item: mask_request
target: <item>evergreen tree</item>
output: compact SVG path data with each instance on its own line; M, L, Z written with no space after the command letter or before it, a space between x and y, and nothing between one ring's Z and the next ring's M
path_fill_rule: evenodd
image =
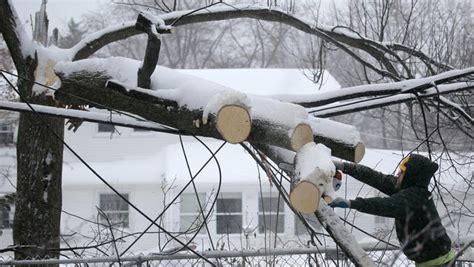
M61 36L59 43L59 47L64 48L69 48L73 46L78 43L82 38L83 40L83 35L88 31L81 29L80 23L76 23L72 17L68 23L68 34L64 36Z

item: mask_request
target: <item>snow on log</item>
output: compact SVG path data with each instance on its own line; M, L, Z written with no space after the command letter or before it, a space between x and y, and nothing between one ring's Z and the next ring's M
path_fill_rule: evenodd
M329 234L341 248L341 249L350 260L357 266L375 266L372 260L356 241L349 230L344 225L344 224L334 210L328 206L318 198L318 207L316 210L315 214L321 224ZM270 159L278 165L284 162L292 162L295 157L295 153L284 149L257 144L255 147L266 155ZM306 160L311 160L312 157L308 154L309 157L303 157L304 161L299 163L300 169L304 168L305 169L304 173L308 173L306 170L310 172L311 168L305 168L312 165L311 163L305 164ZM292 193L293 197L304 198L299 195L307 192L302 190L299 192ZM312 201L311 197L314 197L314 193L310 192L310 197L305 200ZM300 201L295 199L292 200L290 195L290 201L293 206L294 201ZM304 181L304 183L311 183L308 181ZM328 160L326 158L322 160ZM328 162L327 165L331 165Z
M354 147L353 142L342 139L333 140L330 136L318 134L318 129L311 127L306 110L301 106L264 97L247 95L227 87L197 77L159 66L151 77L151 90L134 87L137 78L135 74L140 65L139 61L119 57L106 59L89 59L73 62L63 62L58 64L55 69L62 82L62 86L55 94L57 98L67 104L91 105L102 108L108 107L138 115L145 119L198 135L223 139L217 128L217 115L220 109L226 105L233 104L246 108L250 115L252 127L246 141L271 145L295 151L305 144L315 139L319 142L324 143L334 151L344 151L338 157L353 161L355 153L346 147ZM105 88L106 82L112 79L109 88Z
M331 150L322 144L315 144L313 141L303 146L297 153L295 159L295 178L300 181L290 193L290 200L292 205L299 211L306 214L313 213L318 209L320 200L323 195L332 195L333 190L332 185L332 180L335 173L335 168L331 158Z
M128 84L135 84L136 77L119 72L122 68L107 64L104 60L92 59L83 62L59 64L58 75L62 81L62 87L56 91L56 97L65 103L72 104L91 105L102 108L107 107L138 115L145 119L198 135L222 139L221 135L217 129L217 114L224 104L236 103L246 107L250 106L246 95L236 92L228 93L231 89L225 90L219 85L188 75L184 75L166 68L159 67L152 77L152 88L163 87L176 89L166 89L150 90L133 87ZM251 116L252 127L247 140L253 142L268 143L288 149L292 149L292 144L299 143L293 139L306 140L295 133L295 129L304 121L306 113L303 107L269 99L252 99L254 104L249 112ZM105 86L108 80L120 77L122 82L109 82L109 89ZM210 111L208 116L206 112L206 124L203 118L204 110ZM275 120L271 117L276 114L280 115L279 120ZM267 109L271 109L274 113L263 114ZM228 97L218 97L223 94ZM72 69L73 65L79 69ZM214 97L218 101L211 101ZM281 118L285 114L286 120ZM164 79L153 79L157 77Z
M361 140L360 134L354 126L334 121L327 119L312 117L309 122L312 129L317 129L318 135L314 137L314 142L323 144L331 149L332 156L358 163L362 160L365 154L365 146Z

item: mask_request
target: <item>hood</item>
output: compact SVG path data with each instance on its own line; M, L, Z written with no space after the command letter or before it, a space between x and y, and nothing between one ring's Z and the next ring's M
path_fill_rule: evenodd
M401 187L402 189L414 186L424 187L428 188L431 179L437 170L438 168L438 164L434 162L423 156L416 154L410 154L409 159L406 165L406 170L404 178Z

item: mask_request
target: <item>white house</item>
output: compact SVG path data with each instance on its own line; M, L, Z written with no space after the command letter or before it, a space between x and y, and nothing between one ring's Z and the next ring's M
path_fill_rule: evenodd
M283 247L294 242L304 244L309 238L289 208L279 197L276 188L271 186L266 175L247 152L239 145L225 144L220 140L202 139L205 145L192 137L182 137L182 143L178 136L121 127L112 127L104 124L84 123L76 133L66 131L65 141L105 180L149 218L147 218L125 203L93 173L66 149L64 155L63 178L63 209L61 230L65 241L72 246L82 246L93 238L99 243L110 238L109 227L98 226L96 222L115 225L114 237L124 237L116 244L121 248L127 248L151 223L176 196L181 195L156 223L173 234L185 231L178 238L185 242L193 236L195 227L202 219L202 212L208 215L208 232L203 228L198 232L194 242L201 250L219 245L227 249L254 248L278 246ZM317 92L319 87L308 80L299 69L254 69L250 70L228 69L224 70L183 70L184 72L206 78L245 92L263 95L285 93L303 94ZM14 193L15 177L15 150L10 137L14 130L0 124L0 138L10 145L0 146L0 194ZM402 155L393 151L369 150L361 163L387 173L393 172ZM340 214L369 233L377 233L379 228L391 229L391 221L384 218L338 210ZM133 252L154 251L171 239L153 224L145 235L128 250ZM338 195L350 198L357 196L372 196L378 193L350 178L345 181ZM0 249L12 244L10 228L13 210L4 209L2 215L2 235L0 239ZM340 89L339 84L326 72L320 90ZM354 229L354 236L361 241L367 235ZM211 213L208 208L219 190L215 208ZM322 231L314 218L310 218L318 231ZM298 88L298 92L288 92L289 88ZM188 183L195 176L194 185ZM99 209L107 217L99 215Z

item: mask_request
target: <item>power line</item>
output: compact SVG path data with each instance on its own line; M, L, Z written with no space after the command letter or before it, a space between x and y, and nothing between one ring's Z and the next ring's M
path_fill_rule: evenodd
M156 222L163 215L180 196L187 188L191 183L199 174L210 161L214 158L218 167L219 172L221 172L221 169L219 164L215 156L223 147L226 143L225 141L218 149L214 152L211 151L212 156L210 157L196 173L187 183L176 195L170 202L155 219L144 231L139 238L145 234ZM125 251L127 251L139 240L136 240L126 248ZM201 140L197 139L198 141L202 142ZM124 252L122 252L123 256Z
M19 95L21 100L25 102L35 114L37 114L42 123L43 123L48 130L50 130L57 140L58 140L77 158L97 177L111 190L117 195L125 202L145 218L151 222L162 231L173 239L177 242L185 247L189 250L194 254L212 265L215 265L211 261L207 259L184 243L158 224L156 223L147 215L137 207L121 194L87 163L83 158L62 139L43 119L41 115L38 115L27 99L25 99L19 91L5 76L2 71L1 74L15 92Z
M139 121L146 121L151 122L148 120L146 120L141 117L133 115L111 107L104 104L99 103L92 100L81 97L76 95L69 92L65 92L64 94L85 102L96 107L106 109L112 112L116 112L118 114L135 119ZM2 74L5 73L15 77L19 79L22 79L30 82L53 91L57 91L58 89L38 82L22 76L10 72L5 70L0 70L4 79L8 82L8 79ZM91 88L89 87L74 81L70 82L75 84L80 88L84 87L85 88ZM161 126L168 129L169 130L174 130L174 129L165 125L159 124Z

